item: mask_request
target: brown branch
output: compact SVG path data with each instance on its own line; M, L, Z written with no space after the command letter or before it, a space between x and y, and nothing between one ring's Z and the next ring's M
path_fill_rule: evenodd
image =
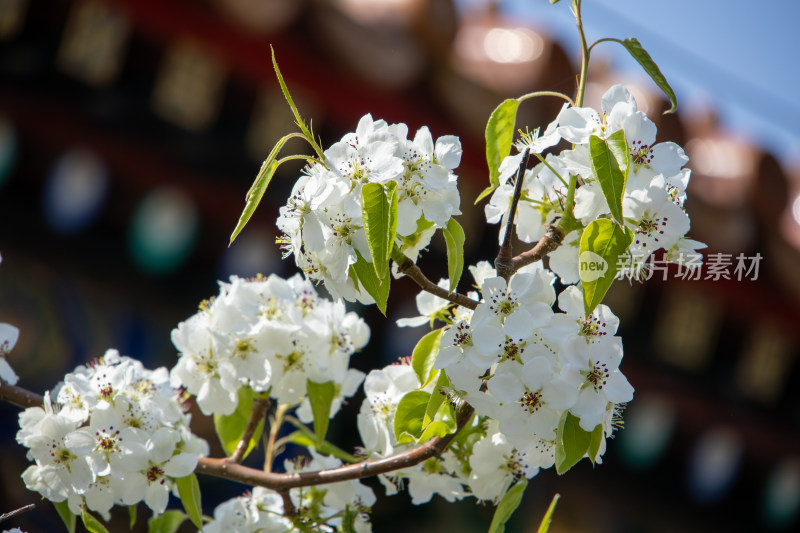
M269 398L254 397L250 417L244 432L233 453L227 460L236 463L241 463L249 446L251 440L259 424L264 418L270 403Z
M44 404L43 396L20 387L12 385L0 380L0 401L4 401L23 408L34 407L40 407Z
M260 486L279 491L299 487L310 486L354 480L394 471L414 466L432 457L440 455L471 418L474 410L466 404L459 412L457 429L455 433L442 437L436 437L417 447L385 458L361 462L332 469L310 472L303 472L279 474L262 471L214 458L199 458L197 472L224 478L255 486Z
M534 247L514 257L511 262L512 273L527 265L538 261L542 259L561 245L565 236L565 232L558 226L552 224L546 227L545 234Z
M458 411L456 432L442 437L435 437L417 447L380 459L370 460L321 471L288 473L274 473L248 467L231 461L227 458L214 458L202 457L198 459L196 472L223 478L254 486L260 486L280 492L294 488L354 480L394 471L414 466L432 457L440 455L450 443L467 424L472 417L475 409L464 403ZM19 387L0 382L0 400L24 407L40 406L43 402L43 397Z
M508 282L515 271L512 268L512 237L518 203L521 196L524 179L524 175L528 164L530 153L528 148L526 147L522 154L522 156L516 176L515 187L511 203L509 212L507 216L504 239L494 263L497 274L502 277Z
M424 275L417 265L412 262L409 258L403 256L402 261L398 263L398 271L411 279L425 291L447 300L458 305L475 310L479 302L457 292L449 292L431 281Z
M31 510L35 508L35 504L30 504L4 514L0 515L0 522L5 521L17 515Z
M297 510L294 504L291 499L288 489L277 491L281 497L283 502L283 511L285 516L289 517L296 516Z

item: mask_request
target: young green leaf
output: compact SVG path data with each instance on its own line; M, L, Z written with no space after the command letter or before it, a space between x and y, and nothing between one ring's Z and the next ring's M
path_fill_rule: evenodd
M162 515L154 516L148 520L148 533L176 533L179 528L188 517L186 514L178 510L167 510Z
M600 185L609 207L611 213L615 220L621 225L623 224L622 201L625 191L629 170L629 152L623 129L611 134L606 141L592 134L589 144L592 170Z
M487 165L489 170L490 184L478 197L475 202L476 204L495 189L499 184L499 167L504 158L510 154L512 144L519 101L515 99L506 99L493 111L487 123L485 132Z
M412 353L412 366L422 387L426 386L432 377L432 371L435 360L439 350L439 344L445 329L441 328L428 333L419 340Z
M320 160L324 160L324 154L322 150L316 142L312 133L302 119L285 82L278 65L274 49L271 48L273 66L280 86L284 96L295 118L297 124L303 135L315 151Z
M556 505L560 497L558 493L553 497L537 532L538 533L547 533L549 529L552 520L552 516L554 512Z
M229 457L233 454L244 433L249 421L254 399L254 393L250 387L240 387L238 393L238 404L236 409L231 415L224 415L214 414L214 426L223 449ZM259 423L249 442L243 458L247 456L258 443L264 428L264 418Z
M430 397L429 393L422 391L412 391L404 395L397 406L394 422L394 433L396 438L399 443L407 443L414 442L422 435L423 429L423 422Z
M450 385L450 381L443 370L438 373L438 379L435 388L431 394L429 402L427 406L425 416L423 422L423 428L432 421L434 420L443 402L445 402L447 398L444 392Z
M82 522L89 533L108 533L108 531L103 524L87 511L85 504L82 505L81 514Z
M70 510L67 499L61 502L54 502L53 504L58 514L64 523L69 533L75 533L76 523L76 515Z
M361 194L362 216L368 244L372 258L373 266L379 279L383 280L387 277L390 257L396 234L397 218L397 203L396 182L389 182L385 185L378 183L367 183L362 186Z
M448 222L447 226L442 229L446 244L448 263L448 273L450 282L449 291L452 292L456 289L463 271L464 259L464 252L463 247L465 240L465 234L463 229L455 219L451 218Z
M595 464L598 452L602 443L604 439L604 433L603 429L602 424L598 424L591 433L591 439L589 448L587 454L592 463Z
M674 113L677 109L677 101L675 93L660 70L647 51L644 49L636 38L628 38L623 41L619 41L628 51L633 58L642 66L645 71L662 91L666 94L670 102L671 106L669 110L665 111L665 114Z
M591 222L583 231L580 242L579 267L579 273L583 290L585 312L587 317L602 300L613 282L619 267L618 259L629 247L633 239L633 234L630 229L621 227L609 219L598 219Z
M437 437L443 437L451 433L455 430L455 423L449 424L444 421L434 420L425 426L420 436L417 440L419 444L426 442L432 438Z
M316 442L319 446L324 442L328 427L330 418L330 409L334 398L336 394L336 385L332 380L324 383L317 383L308 379L307 382L307 392L313 415Z
M131 529L132 530L135 525L137 518L137 514L138 504L134 505L130 505L128 506L129 516L129 529Z
M589 449L591 442L591 434L583 430L579 424L579 419L567 411L562 417L560 422L556 439L555 462L556 470L559 475L563 474L575 465L586 453Z
M188 476L174 480L178 489L179 497L188 516L192 522L197 528L202 530L202 510L200 488L196 475L193 473Z
M489 528L489 533L504 533L506 524L521 502L525 490L527 486L527 479L522 479L509 489L500 501L497 506Z
M273 148L263 163L254 181L246 195L246 205L234 230L230 238L229 245L233 243L236 238L245 226L258 206L274 174L280 163L277 159L278 154L288 140L299 134L288 134L280 139Z
M372 264L367 262L356 250L357 260L351 267L356 276L354 281L358 287L358 283L372 296L381 312L385 315L390 286L390 276L387 276L383 283L379 280Z

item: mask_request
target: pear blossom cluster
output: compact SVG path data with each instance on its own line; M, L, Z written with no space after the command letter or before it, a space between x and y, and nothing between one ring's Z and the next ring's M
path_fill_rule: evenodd
M190 475L195 469L199 457L208 455L208 443L191 433L189 426L190 418L181 392L170 385L167 368L148 370L138 361L121 355L114 349L92 364L76 368L51 392L45 393L43 406L28 408L20 414L17 441L28 449L28 458L36 463L24 470L22 478L27 487L53 502L67 501L71 511L79 515L83 505L109 519L112 505L134 505L143 500L157 515L165 511L175 480Z
M284 516L284 501L278 493L256 486L251 493L231 499L219 505L214 512L214 519L203 527L204 533L254 533L269 531L285 533L307 531L333 532L338 531L353 531L357 533L367 533L372 530L368 514L376 499L372 489L356 480L345 482L290 489L289 496L298 513L292 520ZM322 455L309 448L310 457L297 462L287 460L284 465L287 472L315 471L339 467L342 463L338 459Z
M371 371L364 382L365 399L362 404L357 419L357 426L363 443L362 452L367 458L374 459L382 458L414 447L414 443L398 443L394 430L394 424L397 407L403 397L411 391L418 390L438 394L442 391L435 391L432 383L423 389L412 367L405 361ZM406 486L414 505L424 504L431 500L434 494L438 494L450 502L460 499L467 495L461 482L462 472L461 465L452 450L448 450L439 457L432 458L419 465L379 476L381 482L385 488L387 495L393 495Z
M368 342L370 331L364 321L353 312L347 312L342 301L333 302L320 296L310 283L298 274L287 280L274 275L249 279L232 276L229 283L222 282L217 296L201 305L197 313L177 326L172 333L172 341L181 356L170 374L173 385L183 387L197 398L197 404L204 414L230 415L237 408L239 388L248 387L257 392L266 392L280 404L299 405L298 416L306 422L313 419L307 397L307 381L322 383L334 381L339 391L331 407L331 417L338 411L343 398L354 394L363 379L363 372L349 368L350 357Z
M440 456L429 459L419 465L378 476L388 495L393 495L406 488L414 505L427 504L436 494L450 502L469 497L496 503L517 480L524 478L532 478L542 469L551 467L554 462L553 447L536 438L531 438L526 442L515 447L498 428L498 422L485 416L478 416L461 432L478 436L453 443ZM412 367L403 361L369 372L364 384L365 398L358 416L358 429L363 442L362 453L373 460L414 447L413 443L398 443L393 429L398 405L407 393L418 390L449 396L448 400L455 400L458 394L455 390L437 390L432 383L422 388Z
M534 242L543 237L546 225L552 223L561 212L561 206L567 194L570 175L578 178L573 215L585 226L595 220L609 215L608 203L593 172L589 150L589 137L595 135L603 139L620 130L624 131L630 155L628 179L622 202L622 212L625 224L635 236L626 256L618 262L629 275L640 273L651 254L661 249L665 250L667 261L693 266L702 263L702 256L696 251L706 246L685 236L690 228L690 219L683 208L691 170L682 167L689 161L683 149L673 142L656 143L657 126L637 107L635 99L625 87L616 84L603 95L600 112L592 108L565 106L543 136L529 135L516 146L521 150L526 147L533 153L538 154L562 140L572 143L574 148L545 156L544 161L525 173L522 194L515 221L517 236L524 242ZM506 157L500 168L500 184L484 210L489 223L501 222L501 239L504 232L514 185L511 181L519 166L521 154ZM562 246L550 254L550 267L565 284L579 282L578 255L580 231L574 231L567 235Z
M517 479L533 477L539 470L553 466L559 423L567 413L578 418L581 429L590 432L600 425L606 438L613 433L621 410L633 395L633 389L619 369L623 354L621 339L615 335L620 320L602 303L587 317L584 311L583 297L580 286L569 286L556 297L554 286L555 276L538 263L521 268L507 283L486 261L469 268L483 297L473 313L459 309L450 315L424 298L417 299L422 318L448 321L433 368L443 370L450 382L449 399L472 404L484 427L483 436L462 459L460 471L456 467L447 474L461 480L466 492L480 499L497 500ZM364 383L372 415L363 406L358 425L367 448L392 450L390 408L402 398L403 389L393 393L399 380L394 379L390 387L382 377L379 385L372 385L372 372ZM594 461L599 463L606 447L602 443ZM420 325L426 321L418 320L411 324L405 318L404 325Z
M359 122L355 132L348 133L324 152L324 163L316 163L306 168L303 176L297 181L285 206L281 208L277 224L283 234L282 241L286 256L293 254L297 265L314 281L323 282L333 296L371 304L372 298L355 283L350 274L350 267L355 264L360 256L367 262L372 262L362 217L361 190L365 183L395 184L397 197L397 229L398 243L405 254L414 261L419 250L427 245L436 229L445 227L452 216L460 214L456 175L452 171L459 165L462 152L460 142L456 136L441 136L435 142L427 126L420 128L412 139L408 139L408 127L403 123L389 125L385 120L374 120L371 115L365 115Z
M460 396L474 407L477 413L498 421L500 430L508 441L521 450L533 441L540 446L553 448L560 419L567 411L579 419L581 428L590 432L600 425L611 427L619 407L632 399L633 389L619 369L623 353L621 340L615 334L619 322L608 307L601 304L587 317L584 312L583 297L580 287L570 286L558 295L557 304L561 312L555 312L556 296L553 286L555 275L535 264L520 270L509 281L497 276L483 278L480 285L483 298L469 320L461 320L448 327L442 338L439 353L434 367L443 369Z

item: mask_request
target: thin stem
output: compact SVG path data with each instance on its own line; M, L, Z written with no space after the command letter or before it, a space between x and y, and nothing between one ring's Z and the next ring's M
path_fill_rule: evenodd
M256 396L253 400L250 418L244 432L233 453L227 460L236 463L241 463L250 444L250 442L259 424L264 418L269 407L270 403L269 399L265 397L260 397Z
M537 91L530 93L526 94L517 98L517 101L521 103L525 100L535 97L544 96L553 96L561 98L568 102L570 105L574 106L573 100L568 96L562 93L554 91Z
M271 422L269 436L267 446L265 451L264 472L271 472L272 465L276 452L275 443L280 426L282 425L285 414L289 407L289 404L279 404L276 409L274 417Z
M575 192L577 184L577 175L571 174L566 200L564 208L564 213L558 226L566 233L580 227L582 226L574 217Z
M564 239L565 235L564 230L557 226L553 225L548 225L545 234L533 248L514 257L512 261L512 273L527 265L538 261L542 259L560 246Z
M459 412L456 432L443 437L436 437L415 448L395 454L385 458L362 462L331 469L312 472L301 472L278 474L259 470L213 458L199 458L197 472L229 479L254 486L260 486L279 491L298 487L311 486L359 479L414 466L432 457L440 455L471 418L474 410L466 404Z
M533 155L535 155L540 161L542 163L558 178L565 187L569 187L568 183L564 180L562 176L558 173L546 159L546 158L539 153Z
M581 0L573 0L573 11L580 37L582 54L581 65L581 71L578 85L578 89L574 104L578 107L583 106L585 91L587 80L590 51L588 47L585 34L582 23L581 12Z
M398 271L413 280L421 289L434 295L456 304L470 309L475 310L479 302L457 292L450 292L434 283L424 275L417 265L395 248L392 253L392 258L398 267Z
M22 507L4 514L0 515L0 523L14 517L15 516L34 509L36 504L29 504Z
M510 207L510 211L507 217L504 239L494 263L498 275L502 277L508 281L513 273L510 269L512 256L512 233L515 222L515 217L524 179L524 175L528 165L530 153L528 148L526 147L522 154L522 156L516 177L515 188Z

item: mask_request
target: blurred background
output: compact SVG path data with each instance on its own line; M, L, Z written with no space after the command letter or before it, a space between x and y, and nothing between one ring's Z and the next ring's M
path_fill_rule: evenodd
M114 347L152 367L175 364L169 331L196 311L199 301L217 293L217 280L260 273L294 274L293 261L281 261L274 220L300 170L282 165L253 220L233 246L226 246L250 185L273 143L293 127L271 67L270 44L301 112L327 146L355 127L363 113L416 128L428 124L434 136L457 134L465 147L459 174L469 259L494 259L497 226L485 227L482 209L472 201L488 183L482 132L490 112L502 99L541 89L573 94L579 65L578 38L566 1L376 0L0 0L0 321L18 326L22 335L10 358L23 386L40 392L53 387L64 373ZM608 86L623 81L659 127L659 141L673 140L686 148L692 170L687 207L693 226L689 236L709 244L705 260L718 266L689 281L659 274L645 284L616 283L607 301L620 319L626 354L622 369L637 391L625 414L625 427L609 445L602 466L581 463L563 477L545 471L533 479L508 532L534 532L553 494L562 494L551 532L790 531L800 525L800 364L800 104L794 95L800 75L791 25L799 17L800 4L787 0L759 4L723 0L656 2L600 0L583 6L588 37L638 37L678 92L679 112L662 116L669 104L619 45L604 44L594 52L586 104L596 106ZM410 507L407 495L379 499L373 517L375 532L487 530L493 509L468 500L452 506L437 497L430 506ZM355 366L366 371L408 354L423 330L396 329L394 319L415 314L415 287L403 280L392 290L388 322L373 309L359 309L374 331L369 348L352 359ZM28 462L15 442L17 408L0 405L0 514L39 500L18 479ZM0 526L51 532L63 526L45 501L34 511ZM545 126L558 114L560 100L540 99L523 104L517 125ZM353 417L361 401L358 395L336 423L334 439L350 447L358 444ZM245 488L202 478L206 511ZM444 243L435 239L421 266L435 280L444 274ZM127 511L120 510L111 531L127 531ZM209 422L197 416L194 425L214 443ZM139 509L141 531L150 510ZM740 261L759 270L735 270Z

